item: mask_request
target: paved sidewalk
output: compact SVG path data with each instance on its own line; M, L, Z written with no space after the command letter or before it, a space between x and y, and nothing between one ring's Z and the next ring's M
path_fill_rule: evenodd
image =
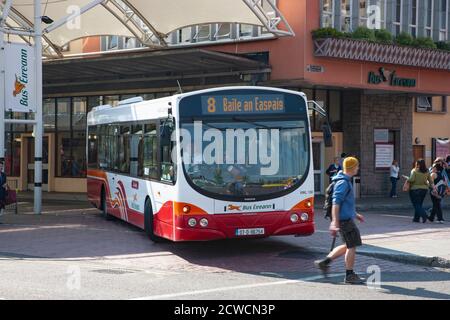
M369 212L362 212L366 219L364 223L358 224L361 232L364 245L358 249L359 254L399 262L433 267L450 268L450 211L444 212L445 224L429 223L413 223L411 215L407 212L380 211L378 212L371 211ZM328 230L329 222L320 216L316 216L316 233L309 238L304 238L306 246L311 245L319 252L328 253L330 249L331 237Z
M73 202L88 202L87 193L74 193L52 192L42 192L42 196L43 202L64 202L68 201ZM18 202L25 201L32 202L34 198L34 193L31 191L20 191L17 195Z

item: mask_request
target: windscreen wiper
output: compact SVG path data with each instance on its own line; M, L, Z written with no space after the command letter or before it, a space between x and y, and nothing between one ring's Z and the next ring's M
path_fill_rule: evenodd
M251 124L257 127L260 127L268 129L276 129L278 128L271 127L261 124L248 120L236 117L233 117L232 120L240 122L243 122Z

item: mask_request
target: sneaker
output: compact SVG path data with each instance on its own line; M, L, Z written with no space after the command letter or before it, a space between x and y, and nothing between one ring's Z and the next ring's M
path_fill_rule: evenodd
M344 283L347 284L363 284L365 283L365 279L360 278L356 273L352 273L352 274L347 275L344 280Z
M314 262L315 266L321 270L323 275L326 276L327 276L330 267L329 264L326 263L325 259L321 260L317 260Z

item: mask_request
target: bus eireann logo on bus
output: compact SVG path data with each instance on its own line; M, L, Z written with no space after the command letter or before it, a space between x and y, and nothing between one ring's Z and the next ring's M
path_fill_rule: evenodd
M233 210L241 211L241 206L232 205L230 204L227 209L229 211L235 211Z

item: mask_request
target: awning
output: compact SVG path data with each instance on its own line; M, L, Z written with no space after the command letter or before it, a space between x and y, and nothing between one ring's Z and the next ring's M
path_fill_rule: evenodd
M131 90L159 88L176 88L179 82L181 87L190 86L204 86L246 82L250 85L252 80L265 80L272 70L265 59L255 58L200 49L192 48L188 49L175 49L128 51L81 56L45 61L43 65L43 86L45 95L66 95L82 93L84 94L104 92L114 92Z
M43 15L51 18L54 22L49 25L43 24L44 37L47 47L60 54L61 47L73 40L89 36L106 35L113 35L135 37L148 46L166 46L165 38L172 32L183 27L214 23L236 23L260 26L264 27L275 35L293 35L293 31L276 6L276 0L41 0L42 4ZM33 28L34 14L34 0L4 0L0 2L1 14L6 4L10 1L12 5L6 23L6 28L19 29L32 32ZM28 41L25 36L22 41ZM78 18L73 17L80 13Z

